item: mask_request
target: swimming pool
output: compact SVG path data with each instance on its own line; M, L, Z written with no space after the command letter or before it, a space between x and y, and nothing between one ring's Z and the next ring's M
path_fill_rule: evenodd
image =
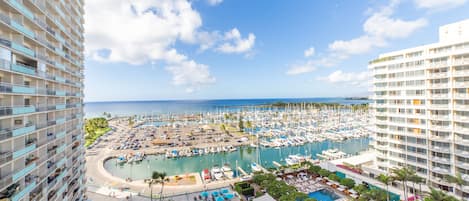
M323 189L321 190L309 193L308 195L310 198L314 198L319 201L333 201L340 198L338 195L331 191L326 189Z

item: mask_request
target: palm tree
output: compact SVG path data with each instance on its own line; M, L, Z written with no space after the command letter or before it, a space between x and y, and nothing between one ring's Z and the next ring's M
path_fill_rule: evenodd
M144 182L148 183L150 190L150 197L151 201L152 201L153 196L152 187L155 184L160 183L158 182L159 174L161 173L154 171L153 170L151 179L145 179Z
M449 195L442 191L438 190L435 189L430 187L431 192L425 197L424 201L457 201L457 199L452 196Z
M404 167L400 169L391 169L393 176L392 176L394 180L401 181L403 185L404 195L405 199L403 200L407 200L408 196L407 195L407 181L409 181L410 175L414 175L415 173L416 172L406 167Z
M159 182L162 186L161 185L160 197L160 201L163 199L163 191L165 182L168 182L169 180L169 178L165 177L168 175L164 172L160 172L162 173L157 172L158 177L157 178L158 184Z
M390 199L389 192L389 184L393 181L393 177L387 175L381 174L378 176L378 180L386 186L387 201L391 200Z
M419 194L417 196L421 196L421 185L425 180L421 177L417 175L413 175L410 177L410 181L412 181L414 185L415 184L419 184ZM415 187L414 190L414 197L417 198L415 193Z
M445 180L446 180L450 183L456 184L459 188L460 189L462 189L462 187L464 184L465 183L463 179L461 174L459 172L454 175L456 176L450 175L445 175ZM461 192L461 200L463 201L464 197L463 199L463 195ZM455 191L454 191L455 193L457 192Z

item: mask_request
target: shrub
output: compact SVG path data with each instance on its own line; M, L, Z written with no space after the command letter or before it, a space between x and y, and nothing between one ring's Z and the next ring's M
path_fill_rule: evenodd
M253 187L249 187L247 188L241 189L241 194L247 196L254 196L254 189Z
M331 180L336 181L340 181L340 177L335 174L332 173L328 175L328 178Z
M319 166L313 165L311 166L310 166L308 170L312 173L317 174L318 174L321 169L321 167Z
M340 180L340 184L345 186L350 189L351 187L352 189L355 185L355 181L352 179L348 178L344 178Z
M321 169L318 173L320 176L325 177L329 176L331 173L330 171L323 169Z

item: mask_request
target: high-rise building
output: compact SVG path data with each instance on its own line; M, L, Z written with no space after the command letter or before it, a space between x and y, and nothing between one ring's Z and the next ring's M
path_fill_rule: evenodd
M390 168L407 166L415 169L418 175L425 178L428 186L438 188L469 197L469 20L441 26L439 30L439 42L383 54L368 64L373 76L373 106L375 114L377 167L384 171L389 171ZM461 188L445 180L445 175L455 175L459 172L467 183Z
M24 200L82 200L84 193L84 153L82 124L83 126L83 81L84 55L83 0L0 0L0 200L6 198L13 201Z

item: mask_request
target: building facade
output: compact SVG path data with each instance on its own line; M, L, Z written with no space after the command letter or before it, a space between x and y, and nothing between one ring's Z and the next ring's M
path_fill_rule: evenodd
M381 170L388 171L392 168L408 166L416 170L418 175L425 178L428 186L445 190L469 197L469 19L440 27L439 32L439 42L431 44L383 54L368 64L373 77L372 95L376 129L374 146L377 152L376 166ZM448 183L445 179L445 175L455 175L459 172L467 183L461 188L454 184Z
M84 55L83 0L0 0L0 200L6 198L13 201L24 200L82 200L84 193L84 176L85 168L84 164L83 131L83 81Z

